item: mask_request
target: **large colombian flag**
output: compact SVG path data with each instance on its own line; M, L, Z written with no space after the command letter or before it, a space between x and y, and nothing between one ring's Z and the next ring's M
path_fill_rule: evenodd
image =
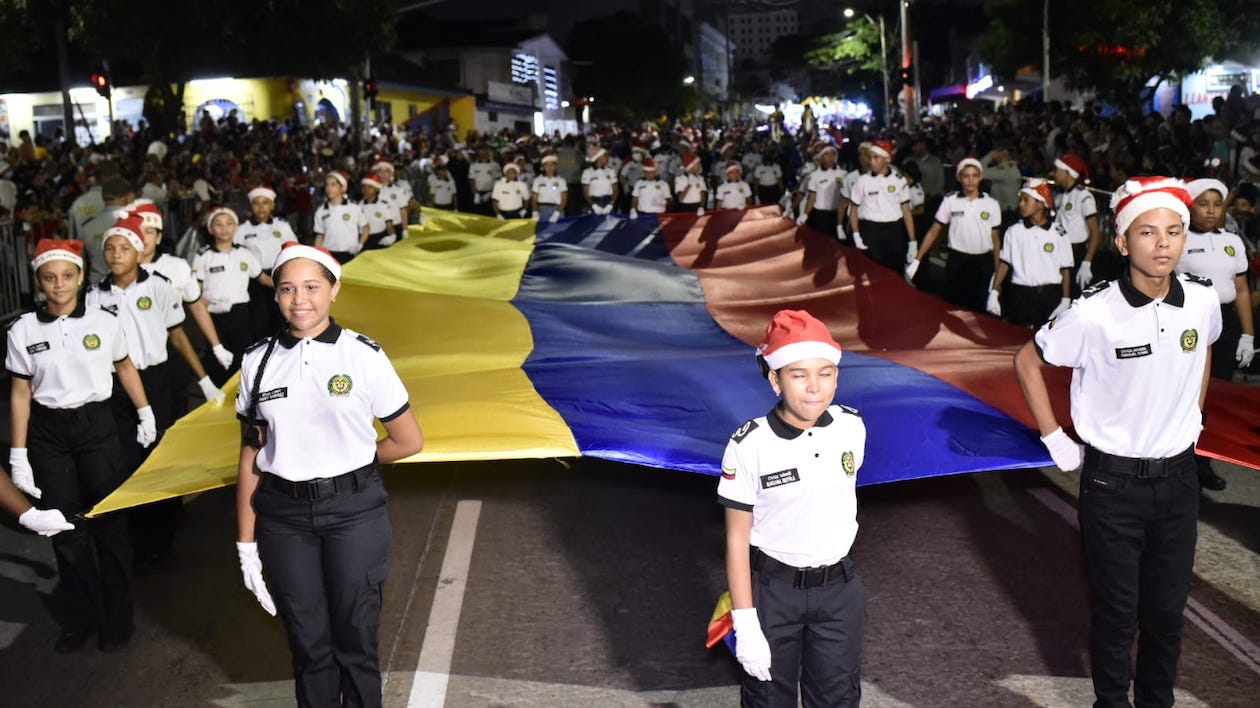
M1032 334L982 314L957 309L906 285L901 276L822 235L783 219L776 207L656 218L580 217L538 227L531 221L505 221L439 211L425 211L426 224L389 249L365 253L346 266L334 318L380 342L405 382L425 433L426 448L407 462L589 455L670 469L717 474L727 437L743 420L768 412L776 399L755 365L753 350L772 314L782 308L806 309L827 323L844 349L837 400L861 410L869 432L867 456L857 482L867 484L973 471L1044 466L1051 462L1036 434L1013 371L1012 355ZM137 474L93 510L98 513L234 483L240 431L231 406L204 406L177 422ZM1254 425L1260 390L1214 380L1209 397L1209 427L1200 442L1207 455L1260 467L1260 433ZM1065 422L1069 371L1052 370L1049 377Z

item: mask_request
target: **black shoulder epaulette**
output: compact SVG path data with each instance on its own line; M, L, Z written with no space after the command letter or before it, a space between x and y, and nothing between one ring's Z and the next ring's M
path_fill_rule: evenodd
M271 337L272 336L268 335L251 344L245 349L245 354L259 348L267 344Z
M109 309L103 306L99 306L100 310L111 315L112 316L117 317L117 311Z
M741 442L745 438L754 430L758 427L757 423L755 421L750 419L743 423L738 429L734 431L730 437L731 440L737 443Z
M363 334L357 334L355 338L375 351L381 351L381 346L369 337Z
M1105 281L1098 281L1093 284L1084 290L1082 292L1081 296L1084 298L1088 298L1110 287L1112 281L1103 280Z
M209 252L211 249L211 245L202 245L196 252L198 255Z
M845 413L861 418L862 417L861 413L858 409L842 404L837 404L841 410Z
M1185 279L1191 282L1197 283L1211 288L1213 284L1210 278L1190 273L1183 273Z
M156 276L160 278L168 283L171 283L171 279L159 271L155 270L150 272L150 274Z
M960 194L960 192L958 191L951 191L945 195L946 200L947 199L953 197Z

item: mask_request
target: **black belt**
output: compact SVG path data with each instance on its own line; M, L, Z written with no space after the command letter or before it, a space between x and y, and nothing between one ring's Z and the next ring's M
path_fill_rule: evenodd
M848 556L829 566L822 566L807 568L799 568L785 564L764 553L761 549L752 548L751 565L753 570L792 584L794 589L805 589L827 585L833 581L842 579L845 583L854 578L856 573L853 560Z
M1173 456L1155 459L1147 458L1133 458L1109 454L1087 445L1085 449L1085 466L1105 472L1142 479L1166 478L1178 465L1193 462L1194 456L1194 445Z
M332 497L356 492L365 486L370 474L377 468L377 463L374 461L368 465L335 477L316 479L296 482L287 480L270 473L264 473L263 482L266 487L296 499L314 501L327 497Z

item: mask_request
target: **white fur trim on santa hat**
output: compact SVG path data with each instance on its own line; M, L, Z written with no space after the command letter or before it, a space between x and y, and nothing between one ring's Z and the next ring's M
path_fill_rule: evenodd
M227 215L231 217L233 222L239 224L239 217L233 209L225 206L221 206L214 209L208 213L206 221L206 227L209 231L215 218L220 215Z
M370 169L374 172L388 171L393 172L395 169L392 163L385 161L379 161L372 165Z
M331 178L339 182L343 188L348 187L348 181L346 175L339 171L332 171L326 175L325 179Z
M274 202L276 198L276 192L270 188L262 187L256 187L248 192L247 197L250 202L257 198L265 198Z
M1218 192L1222 199L1228 196L1229 190L1227 186L1219 180L1210 178L1202 178L1190 181L1186 184L1186 188L1189 193L1191 198L1196 200L1205 192L1214 190Z
M1124 235L1135 219L1142 214L1157 208L1166 208L1178 213L1184 228L1188 227L1190 216L1186 201L1190 198L1185 183L1180 180L1169 178L1144 181L1130 180L1114 193L1111 200L1111 207L1114 213L1115 233Z
M116 224L105 231L102 238L102 250L111 237L118 236L124 237L135 250L139 253L144 253L144 244L141 235L128 227Z
M1054 162L1054 166L1064 170L1070 174L1075 179L1079 179L1080 174L1061 159L1056 158Z
M977 158L969 157L962 160L960 160L956 167L956 175L960 175L963 170L964 169L969 166L974 167L979 170L983 176L984 169L982 164Z
M36 256L31 262L32 269L37 271L43 265L51 261L58 260L66 261L74 264L82 269L84 265L84 260L80 255L69 250L61 248L55 248L43 252Z
M278 271L283 264L291 260L299 258L305 258L316 262L328 269L336 281L341 280L341 264L329 253L321 248L290 242L294 245L287 245L283 247L277 256L272 271Z
M541 158L540 164L556 163L558 160L557 156L553 154L554 155L547 155Z
M370 186L380 190L383 186L381 182L377 179L375 175L369 175L361 178L360 184L363 186Z
M841 350L825 342L813 341L802 341L783 346L771 353L763 355L767 364L771 370L777 370L795 362L813 358L822 358L837 365L841 358Z

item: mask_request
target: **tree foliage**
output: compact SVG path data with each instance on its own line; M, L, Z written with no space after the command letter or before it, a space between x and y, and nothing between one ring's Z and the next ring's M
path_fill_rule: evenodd
M1072 87L1096 91L1101 97L1123 106L1136 106L1148 98L1150 80L1188 74L1200 69L1207 60L1249 59L1260 24L1260 11L1252 0L1150 0L1144 3L1116 0L1055 0L1050 4L1051 76L1066 78ZM1021 0L987 0L986 10L991 20L981 41L981 55L1002 76L1013 76L1019 67L1042 65L1042 8Z
M595 109L599 115L627 119L655 117L663 113L676 116L695 110L697 103L696 90L683 84L687 66L681 49L669 39L658 25L636 14L623 12L578 23L574 28L567 53L574 62L573 88L577 95L595 98Z
M804 56L806 63L818 70L851 74L862 71L880 73L887 67L895 66L897 62L894 52L881 57L881 38L878 24L863 17L856 17L850 21L838 32L825 34L814 41ZM890 36L885 36L884 47L895 52L896 40Z

